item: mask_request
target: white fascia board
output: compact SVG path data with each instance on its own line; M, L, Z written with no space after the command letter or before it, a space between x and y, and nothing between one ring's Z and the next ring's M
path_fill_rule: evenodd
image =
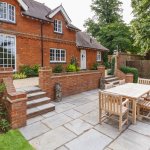
M47 17L52 18L60 11L62 12L68 23L71 23L71 19L70 19L62 5L59 7Z
M23 0L17 0L24 10L27 11L28 10L28 6L25 4Z

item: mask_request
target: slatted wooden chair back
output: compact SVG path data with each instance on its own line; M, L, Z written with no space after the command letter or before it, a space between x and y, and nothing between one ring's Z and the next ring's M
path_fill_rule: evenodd
M147 79L139 78L138 81L139 85L140 84L150 85L150 79Z
M101 91L100 94L100 109L104 110L103 111L118 115L122 113L122 97L118 95L112 95L108 93Z

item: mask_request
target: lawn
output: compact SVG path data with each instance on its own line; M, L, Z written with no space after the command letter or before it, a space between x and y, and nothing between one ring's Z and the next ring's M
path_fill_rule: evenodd
M34 148L31 148L33 147L29 144L18 130L11 130L5 134L1 134L0 137L0 150L34 150Z

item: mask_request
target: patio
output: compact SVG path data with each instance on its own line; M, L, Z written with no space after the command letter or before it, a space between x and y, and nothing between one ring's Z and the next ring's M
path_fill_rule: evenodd
M125 126L123 132L119 132L117 127L112 126L111 123L115 122L106 121L101 126L99 123L99 113L98 108L99 104L98 89L96 90L90 91L75 95L64 98L62 102L58 103L53 102L56 106L56 110L47 114L28 120L27 126L20 129L21 132L30 143L32 145L38 150L99 150L103 149L108 150L114 149L115 150L150 150L150 122L146 121L141 122L137 121L136 125Z

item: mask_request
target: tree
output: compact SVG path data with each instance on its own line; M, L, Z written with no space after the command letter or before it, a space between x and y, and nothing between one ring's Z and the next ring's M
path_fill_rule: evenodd
M110 50L110 54L112 54L115 49L119 48L119 50L124 52L127 51L134 53L138 50L133 47L133 39L130 31L130 27L128 26L124 23L123 22L121 14L122 10L120 7L122 3L118 0L93 0L91 7L91 8L95 13L94 19L88 19L85 23L85 27L87 28L87 32L88 32L100 42Z
M141 53L144 53L150 51L150 1L148 0L132 0L132 4L134 16L136 18L132 21L131 26L132 24L132 31L134 36L133 36L135 43L134 41L134 45L139 46L141 49Z

